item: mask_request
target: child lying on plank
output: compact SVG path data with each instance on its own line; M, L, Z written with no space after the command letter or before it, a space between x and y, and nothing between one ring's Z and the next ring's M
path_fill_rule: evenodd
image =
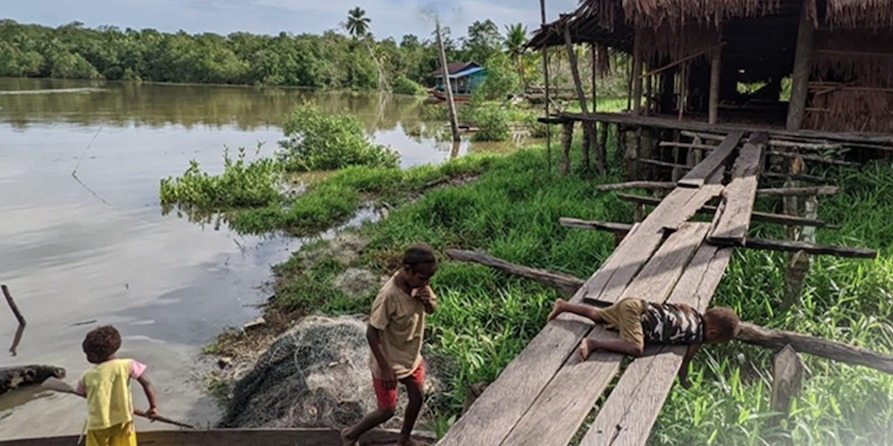
M596 323L603 323L610 329L619 330L619 339L601 340L584 338L579 348L579 353L582 360L586 360L593 350L600 349L615 352L634 357L641 357L645 343L687 345L689 346L679 373L680 383L687 389L689 385L687 374L690 361L702 344L711 344L727 342L736 337L739 329L739 318L731 309L723 307L712 308L701 314L690 306L682 304L654 303L635 298L625 298L607 308L601 309L588 305L572 304L560 299L556 303L548 318L549 323L561 314L566 312L585 317Z

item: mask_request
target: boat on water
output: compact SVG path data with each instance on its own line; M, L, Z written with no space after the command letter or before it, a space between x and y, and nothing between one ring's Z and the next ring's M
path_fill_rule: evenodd
M184 430L158 431L138 431L137 436L139 446L311 446L341 446L340 432L335 429L212 429L208 430L186 429ZM0 446L78 446L79 435L8 440L0 441ZM399 438L399 432L391 430L374 430L360 438L360 444L366 446L387 446L396 445ZM432 444L435 440L434 434L423 432L415 432L412 437L423 444Z

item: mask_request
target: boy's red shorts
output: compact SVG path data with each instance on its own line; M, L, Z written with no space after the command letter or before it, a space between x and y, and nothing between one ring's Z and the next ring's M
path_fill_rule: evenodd
M385 389L383 381L377 378L373 377L374 388L379 409L388 410L397 408L398 391L396 387L392 389ZM414 383L420 388L424 388L425 372L425 365L423 360L415 371L409 376L399 381L405 384L409 381Z

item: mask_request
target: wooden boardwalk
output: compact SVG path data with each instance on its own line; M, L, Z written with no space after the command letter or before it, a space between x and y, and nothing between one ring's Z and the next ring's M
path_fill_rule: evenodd
M438 444L442 446L565 446L579 433L583 434L581 446L644 445L682 363L685 347L673 346L647 347L645 354L628 365L585 433L581 428L598 400L620 371L622 355L598 351L581 363L576 351L583 338L616 339L617 334L580 317L564 313L544 328L518 357L512 361ZM729 262L731 249L744 244L756 195L760 165L767 135L755 132L746 141L742 132L732 131L720 146L690 171L641 223L634 226L614 252L572 297L571 302L612 303L622 298L634 296L656 302L686 303L702 311L707 308ZM713 222L689 222L690 218L716 197L722 197L722 203L715 209ZM724 165L739 152L729 185L722 185Z

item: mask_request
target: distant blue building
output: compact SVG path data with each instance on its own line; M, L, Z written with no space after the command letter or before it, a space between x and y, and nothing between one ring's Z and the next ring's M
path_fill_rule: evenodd
M469 62L465 63L450 63L447 67L449 75L452 92L455 100L469 100L476 89L479 88L487 76L486 69L475 62ZM430 74L435 79L435 87L432 93L435 97L442 100L446 99L443 76L443 70L440 68Z

